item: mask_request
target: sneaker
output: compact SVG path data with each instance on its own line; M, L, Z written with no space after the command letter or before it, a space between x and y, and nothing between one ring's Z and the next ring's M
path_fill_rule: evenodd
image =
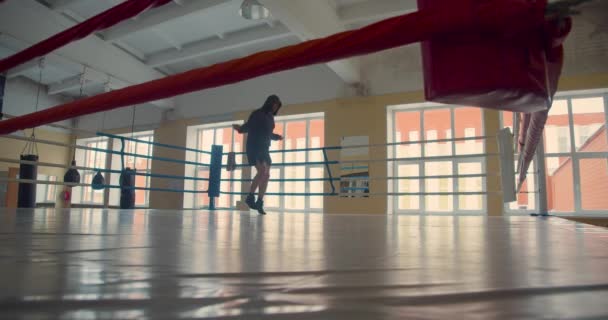
M249 194L246 199L245 202L249 207L251 209L257 210L255 199L255 196L253 194Z
M264 204L263 200L258 200L255 205L256 205L257 210L259 214L265 215L267 213L264 211L263 204Z

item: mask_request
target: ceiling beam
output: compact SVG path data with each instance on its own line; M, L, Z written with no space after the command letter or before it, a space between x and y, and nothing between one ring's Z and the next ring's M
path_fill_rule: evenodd
M78 87L81 73L85 70L86 79L95 83L106 83L110 78L110 84L113 89L118 89L133 85L131 83L117 79L105 73L88 66L85 69L83 64L74 61L54 53L50 53L44 57L45 61L45 65L49 65L60 69L70 73L75 74L78 79ZM16 52L29 47L25 42L5 34L0 33L0 43L8 49ZM7 75L8 79L23 75L28 72L39 67L39 58L21 65L10 70ZM169 109L174 107L172 99L164 99L162 100L150 102L150 104L154 105L162 109ZM49 90L49 94L62 88L58 86L62 83L60 82L49 85L49 87L54 86L53 89ZM73 78L69 78L61 82L66 82ZM65 89L60 92L68 91L70 89ZM69 87L69 84L64 84L64 86Z
M84 75L80 74L58 82L48 85L47 94L51 95L55 95L80 88L81 85L85 88L92 85L105 83L107 87L103 89L106 91L121 89L132 85L118 79L111 78L107 74L91 69L86 69ZM171 100L166 99L151 102L149 103L163 109L171 109L174 107ZM84 77L84 83L81 84L81 78Z
M231 0L206 0L204 1L199 0L186 3L182 5L175 5L164 8L161 10L152 10L141 15L136 20L129 20L101 32L101 35L105 40L110 41L116 40L124 37L132 33L146 29L163 23L175 19L203 10L229 3Z
M287 1L283 0L259 0L263 5L270 10L272 16L280 21L290 30L303 41L325 37L340 32L345 31L345 27L338 18L336 11L330 3L326 0ZM359 65L359 61L356 57L332 62L327 64L343 81L349 84L361 83L361 77Z
M187 45L183 46L181 50L166 50L155 54L149 55L146 61L147 66L157 67L188 60L225 51L232 50L251 45L257 43L279 39L293 36L285 26L279 25L272 28L265 25L255 27L237 32L225 34L223 38L217 38L195 42Z
M416 0L384 0L382 1L366 1L347 6L339 7L338 10L338 15L341 22L346 25L368 22L374 20L380 20L418 10Z
M35 70L39 68L39 59L35 59L37 60L30 61L13 68L7 72L7 76L6 77L7 79L11 79L20 76L22 76L28 73L33 70Z
M82 76L81 75L77 75L61 81L47 85L47 95L56 95L82 87L85 88L91 85L95 84L95 82L85 78L85 82L81 84L81 80Z
M46 63L62 69L76 75L81 73L84 65L89 69L98 71L106 77L110 74L112 79L120 80L125 86L147 82L164 77L163 73L149 67L132 55L94 35L92 35L58 49L46 56ZM53 10L41 3L34 0L20 0L6 2L0 12L0 29L10 35L13 50L20 51L38 42L75 25L75 21L58 11ZM164 102L154 104L166 109L168 103ZM167 100L170 106L172 100ZM107 80L101 80L102 84Z
M51 65L67 72L76 74L82 72L83 68L82 64L78 63L54 53L50 53L44 57L46 65ZM28 47L29 47L29 44L21 40L15 38L7 34L0 33L0 44L12 51L11 55ZM22 75L28 71L38 67L39 63L39 58L38 58L11 69L8 73L10 76L14 71L15 76Z

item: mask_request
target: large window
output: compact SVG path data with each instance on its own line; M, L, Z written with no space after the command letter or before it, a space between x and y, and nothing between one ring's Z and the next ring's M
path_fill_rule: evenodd
M108 153L100 150L107 150L108 146L108 138L92 138L90 139L81 139L77 140L77 145L92 149L84 149L78 148L75 152L77 165L89 168L100 169L106 169L107 159ZM86 205L104 205L105 194L104 190L94 190L88 186L86 187L77 187L73 189L72 203ZM81 178L81 183L90 185L96 172L95 170L79 170Z
M558 96L552 105L546 125L543 139L545 155L544 159L536 161L544 161L546 170L542 174L546 182L546 191L547 207L550 212L557 213L574 213L583 214L604 213L608 208L608 153L607 112L606 94L584 95L568 94ZM510 205L510 209L518 209L527 208L522 202L527 202L533 209L536 205L531 201L542 200L537 196L540 191L536 186L536 166L532 166L528 173L528 180L523 191L528 193L520 194L517 203ZM512 113L503 112L503 126L512 126Z
M271 151L290 149L315 148L324 146L324 126L323 113L303 116L292 117L276 117L276 123L274 132L284 136L284 141L273 141L271 145ZM192 127L188 129L188 146L200 150L210 151L212 145L222 145L224 153L232 151L239 153L244 151L244 136L233 131L232 124L243 122L239 121ZM240 193L248 193L250 182L242 183L243 173L240 167L231 172L222 171L222 181L220 188L222 192L232 192L237 194L222 194L216 201L216 206L220 208L235 208L238 201L244 198ZM266 209L285 210L304 210L321 211L323 207L323 197L317 196L271 196L265 197L265 205ZM323 178L324 170L323 165L307 166L272 166L270 175L272 179L300 179ZM267 192L272 193L322 193L324 185L322 181L270 181ZM184 194L184 208L204 208L209 206L209 199L207 195L208 181L201 181L186 181L186 189L194 189L200 192L194 195L190 194ZM270 154L274 163L283 163L312 162L323 161L323 156L321 151L299 152L274 152ZM186 175L207 179L209 175L209 167L203 164L210 164L210 155L203 153L187 152L187 160L201 163L201 165L186 165ZM243 163L247 161L246 156L237 155L236 163ZM255 169L251 168L252 176L256 174ZM226 165L227 158L223 157Z
M77 165L97 169L105 169L109 167L113 170L122 170L121 155L101 150L112 150L117 152L121 150L121 139L110 139L103 137L94 138L77 140L77 145L93 149L76 149L76 156ZM106 205L106 194L109 194L108 206L120 206L120 189L114 188L99 190L93 190L90 186L74 188L72 200L74 204L101 206ZM125 156L125 168L133 168L142 173L151 173L151 159L153 146L149 143L125 140L125 148L123 152L134 155ZM147 207L149 202L149 190L135 190L136 200L134 204L138 207ZM131 134L125 134L126 137L153 143L153 131L145 131ZM97 170L79 170L81 177L81 182L90 185ZM143 175L137 175L135 187L150 188L150 177ZM116 173L110 174L102 172L106 180L111 185L118 186L120 174Z
M426 105L389 107L389 142L405 143L388 149L388 157L400 159L389 163L389 176L393 178L388 181L390 191L403 194L389 197L390 206L396 213L405 212L441 213L454 212L482 212L485 208L485 197L481 195L418 195L418 193L441 193L480 192L485 189L485 158L480 156L484 151L484 141L473 137L483 135L482 111L478 108ZM461 138L473 138L469 140L457 140ZM420 143L421 139L430 142Z
M227 122L223 123L193 127L188 128L188 146L198 150L210 152L213 145L222 145L224 153L233 152L239 153L244 151L243 144L244 136L235 132L232 128L232 124L237 122ZM209 198L207 194L208 184L208 180L187 180L185 183L185 189L190 190L198 190L197 194L184 194L184 208L205 208L209 206ZM186 165L186 175L204 179L209 179L209 166L211 159L210 155L206 153L187 151L187 161L199 163L201 165ZM242 168L239 166L236 170L229 172L222 169L222 181L219 189L223 192L241 193ZM242 198L239 194L222 194L216 201L216 207L221 208L232 208L236 207L236 202ZM242 163L245 158L241 155L237 155L236 160L237 163ZM227 157L223 157L223 164L227 165Z
M124 152L132 155L126 155L124 161L124 166L131 169L135 168L137 173L150 174L152 162L151 158L154 146L150 142L154 142L153 131L144 131L131 134L125 134L125 138L132 138L140 141L134 141L124 140L125 144ZM149 190L135 189L135 207L149 207ZM135 178L135 186L139 188L150 188L150 177L146 175L137 175ZM110 206L120 206L120 189L110 189ZM111 166L112 170L122 170L121 155L113 153L112 156ZM121 149L121 139L112 139L112 149L118 153ZM114 173L110 175L110 181L112 185L119 185L120 174Z
M319 148L324 146L324 114L311 114L298 116L276 117L275 133L281 134L285 141L273 142L270 150L286 150L310 148ZM323 197L319 196L268 196L264 203L267 208L279 210L310 211L321 211L323 207ZM323 178L325 170L323 165L299 165L295 166L274 166L271 170L271 179L304 179ZM273 193L279 192L284 193L323 193L324 185L323 181L274 181L269 183L268 192ZM270 154L274 163L324 162L322 151L300 151L298 152L279 152Z

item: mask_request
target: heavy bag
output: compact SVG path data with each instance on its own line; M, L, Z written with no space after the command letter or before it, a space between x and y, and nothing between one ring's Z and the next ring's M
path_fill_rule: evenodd
M93 177L91 185L92 189L97 190L103 190L105 187L105 179L101 172L102 171L98 171L94 177Z
M227 162L227 171L234 171L236 168L236 157L235 152L230 152L228 153Z
M73 168L76 166L76 161L72 159L71 165L72 167L68 169L64 176L64 182L67 183L80 183L80 175L77 169Z
M120 203L120 209L135 209L135 183L136 171L133 169L127 168L120 174L119 184L121 188Z
M19 183L18 190L18 208L36 208L36 183ZM19 179L32 180L37 180L37 164L29 164L21 163L19 170ZM37 162L39 158L38 155L21 155L20 158L23 161L28 161Z

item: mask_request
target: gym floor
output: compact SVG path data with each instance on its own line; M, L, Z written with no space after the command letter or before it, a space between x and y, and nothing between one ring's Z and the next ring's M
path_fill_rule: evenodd
M468 216L329 215L305 213L271 213L266 216L245 212L167 211L140 210L130 211L88 209L65 211L46 209L16 211L4 209L0 215L0 317L10 319L207 319L568 319L608 319L608 230L555 217L541 218L524 216L502 217Z

